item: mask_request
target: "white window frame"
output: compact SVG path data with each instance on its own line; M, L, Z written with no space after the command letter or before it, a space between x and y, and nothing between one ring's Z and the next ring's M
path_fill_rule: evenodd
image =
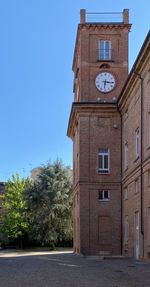
M124 169L126 170L128 167L128 142L126 142L124 146Z
M129 224L128 215L126 215L124 221L124 243L128 243L129 237Z
M140 189L139 183L139 179L138 177L135 181L135 193L138 193Z
M150 206L148 207L147 218L147 225L148 237L147 235L148 239L148 244L150 244Z
M139 127L138 127L135 132L135 147L136 159L139 158L140 154L140 131Z
M99 60L101 60L110 61L111 59L111 41L109 40L99 40L98 45L99 56ZM106 48L107 44L108 42L109 49ZM101 48L102 45L104 48Z
M150 147L150 111L148 114L148 147Z
M98 172L104 174L105 174L109 173L110 167L110 162L109 164L110 158L110 152L108 148L104 149L99 149L98 156ZM107 157L108 165L109 166L105 167L105 157ZM102 166L101 168L99 164L100 160L100 157L102 157Z
M99 190L98 193L98 197L99 201L109 201L110 199L110 191L108 190ZM101 193L101 197L100 195ZM107 197L106 195L107 193Z
M124 199L127 200L128 198L128 189L129 188L125 187L124 192Z
M147 177L147 185L149 188L150 184L150 170L148 170Z

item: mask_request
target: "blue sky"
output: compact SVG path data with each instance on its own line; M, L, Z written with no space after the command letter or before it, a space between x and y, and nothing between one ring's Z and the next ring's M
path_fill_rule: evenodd
M71 140L67 138L66 133L70 110L73 99L72 85L73 79L73 74L71 69L77 26L79 22L79 12L82 7L91 12L120 12L125 8L130 8L130 21L133 25L130 35L129 56L129 67L131 68L142 44L150 27L150 16L149 18L150 5L150 1L121 1L117 0L111 1L78 0L74 1L66 0L61 1L43 0L0 0L0 107L0 129L1 133L0 148L0 181L5 181L13 174L17 172L24 176L28 175L31 169L44 163L48 160L54 161L57 158L61 158L65 165L72 165L72 144Z

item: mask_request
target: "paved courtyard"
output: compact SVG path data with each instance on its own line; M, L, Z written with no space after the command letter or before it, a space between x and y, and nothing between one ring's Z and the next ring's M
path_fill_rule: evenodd
M68 252L64 253L40 252L24 252L0 251L0 287L52 287L62 286L69 287L142 287L150 287L150 263L128 259L109 259L101 260L97 258L82 257Z

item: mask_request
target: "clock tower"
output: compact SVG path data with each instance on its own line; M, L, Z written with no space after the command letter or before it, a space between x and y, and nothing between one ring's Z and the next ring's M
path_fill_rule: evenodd
M121 253L122 236L121 235L121 166L121 119L117 105L117 99L127 78L128 72L128 36L131 26L129 23L128 9L124 9L123 13L87 13L85 9L80 11L80 23L78 26L73 62L74 82L73 88L74 94L74 101L71 111L68 128L68 135L73 141L73 224L74 252L83 254L116 255ZM99 20L91 21L93 17ZM107 16L112 21L106 21Z

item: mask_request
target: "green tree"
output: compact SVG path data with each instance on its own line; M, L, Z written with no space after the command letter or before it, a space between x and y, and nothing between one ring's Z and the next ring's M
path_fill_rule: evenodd
M42 244L54 247L62 242L72 239L72 228L71 205L72 177L72 173L70 167L64 167L61 161L57 160L52 165L49 161L47 165L40 168L40 172L37 179L26 189L25 195L28 207L31 213L30 222L32 226L32 235L36 240Z
M25 188L29 183L29 179L20 178L18 174L15 175L14 174L10 180L9 178L6 188L5 192L1 197L2 202L3 206L3 212L1 216L0 220L2 223L0 230L0 232L6 235L10 239L14 239L21 238L28 229L29 227L27 212L27 208L26 203L24 197L24 192Z

